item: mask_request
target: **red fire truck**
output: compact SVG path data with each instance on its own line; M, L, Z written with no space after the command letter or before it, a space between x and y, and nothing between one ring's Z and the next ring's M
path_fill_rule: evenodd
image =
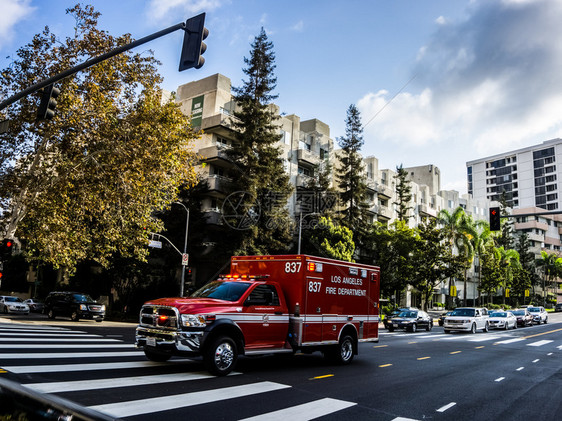
M341 364L350 363L357 352L359 342L378 342L380 271L378 267L304 255L279 255L275 256L232 256L230 272L207 284L187 298L161 298L144 303L140 313L140 323L136 331L136 346L143 349L148 359L155 361L166 361L172 356L201 356L208 370L215 375L227 375L234 367L239 355L248 355L322 351L325 356Z

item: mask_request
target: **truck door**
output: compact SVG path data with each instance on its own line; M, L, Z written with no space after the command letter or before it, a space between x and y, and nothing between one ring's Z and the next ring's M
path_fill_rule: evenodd
M306 302L304 308L307 312L301 315L304 317L303 335L302 342L321 342L323 339L323 313L327 313L327 304L325 299L324 301L323 284L323 277L307 276L305 285L306 291Z
M245 339L246 348L280 348L284 346L288 331L288 326L289 318L287 309L284 305L275 286L266 284L257 285L250 293L244 304L243 310L244 318L244 322L242 327Z

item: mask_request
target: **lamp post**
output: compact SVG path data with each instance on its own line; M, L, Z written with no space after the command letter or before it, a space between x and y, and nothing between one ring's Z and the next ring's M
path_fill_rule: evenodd
M172 202L173 204L177 204L182 206L185 209L186 213L186 223L185 232L184 245L183 254L185 255L187 251L188 225L189 227L189 210L183 203L179 202ZM180 290L180 297L183 297L184 293L185 270L186 265L182 264L182 272Z

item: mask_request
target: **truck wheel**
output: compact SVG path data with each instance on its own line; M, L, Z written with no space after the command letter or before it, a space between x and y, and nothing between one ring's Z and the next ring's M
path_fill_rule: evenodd
M207 370L212 374L218 376L224 376L230 373L233 369L237 361L238 355L236 344L233 339L227 336L222 336L215 339L207 349L203 357Z
M354 342L353 338L349 335L345 335L340 341L338 345L331 347L327 348L324 353L325 358L336 364L343 365L350 364L354 357Z
M476 332L476 325L474 322L471 327L470 333L471 332L473 334L477 333Z
M170 359L171 355L160 353L153 352L148 350L144 349L145 356L151 361L158 362L164 362Z
M77 312L78 311L73 311L70 317L72 321L78 322L79 320L79 316Z
M54 311L51 309L50 309L47 314L48 318L51 319L55 319L56 316L55 315Z

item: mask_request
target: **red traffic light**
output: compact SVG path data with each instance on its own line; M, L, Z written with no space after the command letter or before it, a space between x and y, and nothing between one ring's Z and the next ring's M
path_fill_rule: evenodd
M489 210L489 218L490 230L493 231L498 231L501 229L500 216L500 211L499 207L491 207Z

